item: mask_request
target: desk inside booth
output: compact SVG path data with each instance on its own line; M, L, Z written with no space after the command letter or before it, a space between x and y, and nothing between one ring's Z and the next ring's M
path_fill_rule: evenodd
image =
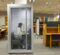
M60 45L60 22L46 22L43 27L43 42L45 46L50 46L51 49L52 45L56 45L56 44Z

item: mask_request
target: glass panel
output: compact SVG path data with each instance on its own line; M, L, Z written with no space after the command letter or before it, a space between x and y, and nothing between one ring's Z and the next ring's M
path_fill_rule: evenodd
M12 24L11 28L12 26L11 31L11 49L26 49L26 10L25 9L17 8L12 8L11 11L11 20L12 18L11 22L12 20L11 26Z
M27 49L30 50L31 48L31 9L29 9L31 8L27 9Z

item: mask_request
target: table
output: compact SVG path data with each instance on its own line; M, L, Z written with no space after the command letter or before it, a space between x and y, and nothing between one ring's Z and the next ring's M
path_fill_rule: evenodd
M50 35L50 49L52 46L52 35L60 35L60 33L46 33L46 35Z
M1 36L2 34L1 33L4 32L3 36L4 34L5 36L6 30L7 29L1 29L0 34L0 37L3 37Z
M1 32L6 31L6 29L1 29Z
M60 42L60 28L60 24L56 24L58 25L53 27L53 26L50 22L50 26L49 26L46 24L43 25L43 41L45 46L50 45L50 49L52 46L53 42L56 42L54 41L58 42L57 41ZM59 37L57 37L58 35ZM51 25L52 25L52 26L51 27Z

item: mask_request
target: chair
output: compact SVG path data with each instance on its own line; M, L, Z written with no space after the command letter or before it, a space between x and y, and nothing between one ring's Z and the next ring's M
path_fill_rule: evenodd
M15 37L14 32L12 32L11 35L11 45L12 49L21 49L22 47L22 40L21 40L18 39L18 41Z
M0 37L2 37L1 34L1 28L0 31Z

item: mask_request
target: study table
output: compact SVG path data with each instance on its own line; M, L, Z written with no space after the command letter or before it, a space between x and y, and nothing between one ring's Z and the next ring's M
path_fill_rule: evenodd
M49 37L50 41L50 49L52 46L52 41L60 41L60 40L52 40L52 38L53 36L51 35L60 35L60 33L46 33L45 39L46 38L47 40L47 35L51 36ZM57 37L58 37L59 36L57 36Z
M1 32L6 31L6 29L1 29Z
M0 37L4 37L5 39L6 31L7 31L6 27L2 28L1 26L0 29Z
M51 23L50 26L47 26L47 24L44 24L43 27L43 42L45 46L49 45L51 49L54 42L56 45L56 43L60 43L60 24L57 24L57 26L53 26ZM51 27L51 25L52 25L52 26Z

